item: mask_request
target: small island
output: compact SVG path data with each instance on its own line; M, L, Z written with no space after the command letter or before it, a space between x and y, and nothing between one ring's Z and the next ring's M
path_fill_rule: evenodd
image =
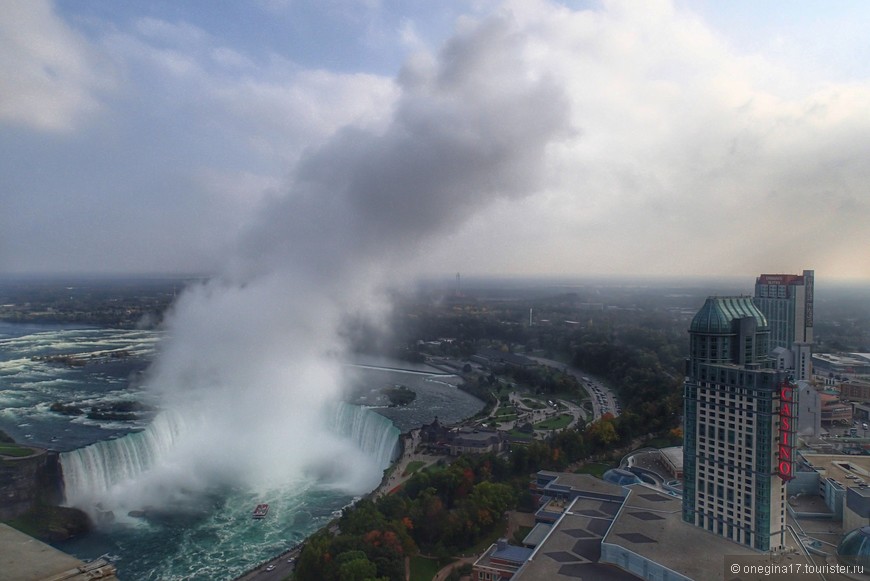
M129 421L141 419L141 413L148 413L156 411L156 408L136 401L120 401L112 403L96 406L92 406L88 412L77 406L73 405L66 405L59 402L54 403L50 406L49 410L59 414L73 416L86 414L89 419L115 421Z
M414 391L403 385L395 385L395 386L383 388L380 392L389 398L390 402L390 407L395 407L406 406L415 400L417 395Z
M115 360L131 357L130 351L125 349L117 350L88 353L76 353L36 356L31 357L31 361L38 362L45 362L50 364L63 365L70 367L82 367L91 363L106 363Z

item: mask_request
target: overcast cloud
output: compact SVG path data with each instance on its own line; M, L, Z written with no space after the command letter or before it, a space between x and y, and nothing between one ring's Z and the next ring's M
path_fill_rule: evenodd
M385 284L400 282L425 245L492 201L524 198L546 180L547 148L570 136L569 103L560 85L546 75L528 75L527 40L506 16L494 16L477 23L466 22L434 59L417 59L399 74L391 114L382 120L342 128L302 153L286 184L260 201L261 208L241 230L238 247L228 255L226 266L205 284L188 286L164 320L168 332L145 383L161 395L161 408L173 411L160 420L179 424L173 445L150 471L91 499L120 512L219 481L262 488L307 477L356 493L371 489L381 477L382 466L333 432L336 400L348 384L340 361L346 346L340 331L342 318L349 312L377 318Z
M260 2L238 14L191 1L174 9L158 3L145 7L98 3L11 2L0 24L0 209L0 272L213 272L230 260L234 274L247 277L302 240L318 240L318 252L294 253L294 268L327 256L342 271L341 251L353 237L361 254L392 255L421 272L585 275L613 274L740 275L815 268L820 277L870 277L867 180L870 137L870 76L866 67L868 10L861 4L734 3L728 13L706 2L606 2L582 8L526 0L501 4L445 2L436 16L423 2L392 10L375 3ZM324 228L336 237L334 247L322 243ZM434 192L431 177L446 176ZM456 106L473 95L475 106Z

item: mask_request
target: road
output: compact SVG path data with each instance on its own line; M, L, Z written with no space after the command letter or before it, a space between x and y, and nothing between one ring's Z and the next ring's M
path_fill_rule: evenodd
M237 581L281 581L290 577L295 567L295 562L301 551L301 545L288 552L266 562L237 579Z
M556 368L575 377L589 395L593 406L593 419L597 420L605 413L610 413L615 416L619 415L621 410L619 407L618 399L606 385L598 379L584 371L569 366L561 362L549 359L538 357L529 357L532 359L544 365Z

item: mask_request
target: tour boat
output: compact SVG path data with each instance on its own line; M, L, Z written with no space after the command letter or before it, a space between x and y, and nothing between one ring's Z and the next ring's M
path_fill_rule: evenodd
M262 519L267 515L269 508L269 504L262 503L257 505L252 515L254 519Z

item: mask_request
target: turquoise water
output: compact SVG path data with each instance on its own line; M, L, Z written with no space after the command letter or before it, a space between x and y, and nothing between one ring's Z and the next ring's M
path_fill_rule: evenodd
M121 580L209 580L230 579L299 542L333 518L332 514L353 499L336 491L319 489L311 484L299 483L295 486L258 493L246 490L217 490L192 500L187 506L171 511L149 511L146 518L135 519L123 516L114 524L101 526L98 531L82 539L59 544L58 548L87 560L106 554L116 564ZM261 501L271 504L267 518L258 521L251 518L252 509Z
M97 533L61 544L57 547L87 561L105 555L117 565L121 580L228 580L297 543L332 519L335 512L354 500L335 480L341 466L330 466L326 457L319 473L305 473L276 485L255 489L243 486L208 486L194 490L175 490L161 502L135 508L144 512L135 517L122 510L95 510L89 500L109 497L125 478L137 480L160 458L162 447L171 446L174 428L165 415L146 414L135 422L111 422L59 415L48 410L52 402L83 407L133 399L147 402L150 395L137 381L154 356L161 337L157 332L84 328L67 326L13 325L0 323L0 428L17 439L63 452L62 461L69 481L67 493L100 521ZM444 421L457 421L476 412L483 404L455 388L455 378L366 369L357 373L358 406L342 404L335 410L334 431L357 443L359 457L382 468L388 464L400 430L408 430L437 416ZM407 385L419 393L415 403L405 408L388 408L377 392L381 387L398 383ZM33 360L34 355L87 354L88 365L73 367ZM254 521L250 512L260 502L271 504L267 519ZM119 349L127 350L130 356L118 361L100 356L103 352ZM284 461L278 446L273 462Z

